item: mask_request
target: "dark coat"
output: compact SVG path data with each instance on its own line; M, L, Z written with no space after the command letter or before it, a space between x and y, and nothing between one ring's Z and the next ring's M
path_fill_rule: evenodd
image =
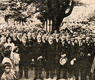
M29 62L29 58L30 54L29 56L28 45L27 44L25 45L24 46L22 42L20 49L20 64L24 65L25 64L26 65L27 64L28 66Z
M43 54L45 60L46 58L47 51L48 43L49 42L44 42L46 43L42 43L43 49Z
M37 40L32 39L31 42L31 48L32 56L33 60L35 57L35 53L37 49L36 50Z
M44 47L42 43L37 43L35 44L36 46L35 54L34 54L36 61L39 56L44 56L43 49L44 51Z
M30 55L29 58L31 60L33 56L32 47L33 49L32 45L33 47L33 42L34 41L30 40L28 41L27 42L27 49L29 53L28 54Z
M54 44L50 45L50 43L47 48L46 61L46 67L49 69L55 69L56 67L56 61L57 63L56 59L57 61L56 57L57 53L56 55L56 48Z

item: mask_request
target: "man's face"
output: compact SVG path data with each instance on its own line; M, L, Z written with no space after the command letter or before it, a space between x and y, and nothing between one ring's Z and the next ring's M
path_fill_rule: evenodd
M31 40L31 35L28 35L28 39Z
M68 42L69 45L71 43L69 39Z
M63 40L62 44L64 47L65 42Z
M54 33L57 33L57 30L55 30Z
M27 36L30 41L31 38L31 33L28 33Z
M9 73L11 71L11 67L7 66L5 68L5 73Z
M37 40L37 42L41 42L41 37L38 37Z
M16 50L17 54L19 52L19 48L17 48Z
M32 38L35 39L36 37L36 36L33 32L32 34Z
M49 38L49 44L53 44L53 38Z
M59 41L59 35L56 35L56 41Z
M46 37L43 37L42 40L44 42L46 42Z
M84 43L87 41L83 40L83 44Z
M11 42L11 38L8 38L8 42Z
M78 43L78 40L75 40L74 43Z
M13 36L13 40L15 40L16 42L17 38L16 36L15 36Z
M86 40L87 44L89 41L89 36Z
M26 38L22 38L23 45L24 44L26 44Z
M1 42L6 42L6 37L4 35L1 39Z

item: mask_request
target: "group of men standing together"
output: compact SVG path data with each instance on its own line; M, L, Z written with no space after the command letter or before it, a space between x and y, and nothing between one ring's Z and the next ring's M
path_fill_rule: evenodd
M34 67L35 71L35 76L34 80L38 79L40 79L38 78L43 79L42 74L43 69L46 73L46 78L54 78L55 75L58 62L58 59L60 54L57 53L61 53L61 49L63 49L58 47L62 47L62 46L61 42L60 42L58 37L60 36L56 36L56 38L54 41L53 35L50 35L48 38L48 40L46 36L41 37L43 36L39 33L35 39L35 36L31 38L31 35L28 35L27 39L26 37L23 37L22 44L20 49L21 49L19 53L20 53L21 56L20 57L21 61L20 59L20 73L21 73L20 77L22 77L22 69L24 69L25 73L25 77L28 78L28 71L29 67L33 67L32 68ZM28 42L27 40L28 38ZM57 41L59 42L56 42ZM59 44L61 45L58 45Z
M30 67L33 71L34 69L34 76L35 74L34 80L40 79L42 80L45 78L47 79L49 78L54 79L52 78L57 77L57 80L62 78L66 78L65 79L73 77L73 79L78 80L92 80L92 75L90 71L91 70L94 57L95 49L95 44L91 38L92 37L88 37L82 38L78 40L76 38L72 38L68 37L69 38L63 38L57 33L56 32L52 34L42 33L44 32L38 32L37 34L34 32L30 32L26 33L20 34L19 33L14 35L10 35L10 34L7 36L3 34L1 36L1 42L0 47L1 45L1 44L5 46L3 47L10 46L11 48L11 52L10 54L11 56L5 56L3 54L3 58L0 58L1 59L2 59L0 63L3 61L4 57L8 57L10 58L11 59L16 60L13 62L18 62L14 65L19 67L18 78L19 78L18 80L22 78L24 73L24 76L27 80L29 77L29 73ZM12 52L14 53L15 52L19 54L19 57L13 56L17 58L14 58L12 57ZM45 77L43 78L43 70L46 74L46 75L44 74ZM0 54L1 57L3 53L1 49ZM19 58L21 59L18 59ZM32 77L32 74L31 75Z

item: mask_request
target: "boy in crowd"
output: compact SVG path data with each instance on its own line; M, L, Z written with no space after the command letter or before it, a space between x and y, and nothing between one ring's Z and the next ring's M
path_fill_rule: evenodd
M11 67L12 68L10 63L9 62L5 62L7 63L4 63L4 72L1 77L1 80L17 80L15 74L11 71Z

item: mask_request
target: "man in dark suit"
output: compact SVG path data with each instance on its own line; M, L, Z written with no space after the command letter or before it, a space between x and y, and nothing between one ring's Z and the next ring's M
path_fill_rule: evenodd
M27 35L28 40L27 41L28 50L29 54L28 52L29 56L29 66L33 71L34 65L33 54L33 50L32 52L34 46L32 45L36 43L32 40L32 35L29 31Z
M43 63L44 55L43 51L44 47L42 43L41 36L39 33L37 36L37 43L34 45L36 45L36 49L34 55L33 53L35 64L35 76L34 80L39 79L43 80L42 76L40 75L42 75Z
M57 80L62 78L67 79L68 67L69 67L68 64L68 60L69 62L68 57L69 57L67 52L69 51L66 49L67 45L65 41L61 42L60 39L59 40L56 46L58 47L56 47L57 55L59 58L57 60ZM69 50L71 49L69 48L68 48ZM60 74L63 73L63 75ZM69 45L69 47L70 47L70 46ZM66 50L67 50L67 51L66 52ZM70 54L70 53L69 52L69 54Z
M20 60L19 64L20 72L20 77L21 79L23 75L23 71L24 71L24 75L26 79L28 79L28 75L29 63L29 57L30 55L29 54L27 42L27 39L25 35L23 35L22 39L22 43L20 49Z
M46 78L50 78L48 77L53 78L54 77L56 68L56 48L53 40L54 40L52 36L50 36L49 39L48 43L49 41L49 43L47 47L46 61L46 70L45 68L46 72Z
M46 61L46 57L47 51L48 41L46 39L46 34L42 36L42 46L44 47L43 52L44 56L43 67L45 71Z
M87 69L88 65L89 62L88 61L87 51L88 53L86 41L85 39L82 39L82 45L80 47L80 59L79 57L80 61L79 60L80 63L79 64L80 68L79 66L80 72L81 80L86 80L87 74L89 74L85 71L88 71L88 67Z

